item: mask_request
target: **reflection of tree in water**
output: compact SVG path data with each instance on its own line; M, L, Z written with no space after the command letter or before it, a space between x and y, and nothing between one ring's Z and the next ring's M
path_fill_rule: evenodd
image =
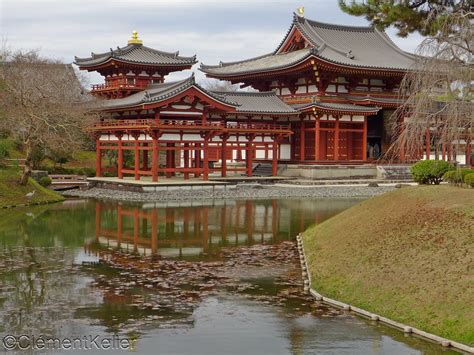
M73 252L62 248L33 248L28 246L28 238L25 234L25 248L14 248L3 251L1 256L5 261L5 266L0 274L0 279L2 284L1 295L5 300L0 311L0 320L3 327L2 331L18 334L22 333L55 335L60 327L57 321L71 319L73 314L73 308L87 301L91 302L95 301L93 295L88 293L82 277L73 265Z
M68 245L71 237L71 242L76 245L82 245L84 237L82 233L77 233L77 223L72 223L61 226L58 220L66 222L76 215L73 210L61 210L60 205L24 209L20 209L0 214L2 218L7 218L13 222L1 228L0 241L4 246L0 251L0 298L2 305L0 312L0 331L16 334L38 334L55 335L61 326L58 321L71 319L72 308L86 301L97 302L96 298L92 295L87 293L85 283L77 268L73 266L74 256L74 250L70 248L58 247L57 245ZM84 231L87 226L83 223L79 231ZM77 243L78 237L82 239Z

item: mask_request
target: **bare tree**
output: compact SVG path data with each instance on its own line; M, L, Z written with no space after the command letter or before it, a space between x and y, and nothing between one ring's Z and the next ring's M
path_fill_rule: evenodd
M208 90L213 91L223 91L234 92L239 91L239 86L237 85L232 84L228 81L224 81L213 79L206 79L203 83L203 87Z
M422 146L429 145L439 152L442 147L451 146L457 148L462 144L470 144L474 139L474 65L474 28L472 23L473 13L461 11L445 19L437 34L424 40L418 49L419 56L414 68L405 77L401 84L400 91L400 100L404 102L395 113L398 119L394 128L394 143L389 150L388 155L391 159L403 156L410 160L417 160L421 156Z
M41 57L37 51L18 51L14 53L2 52L0 70L0 80L2 84L0 100L5 115L0 122L0 126L8 130L13 137L22 142L25 152L26 164L19 183L26 184L32 169L32 154L35 148L40 146L51 150L75 149L80 146L84 137L83 129L95 118L88 113L93 100L85 92L71 65L66 65L60 62Z
M231 82L227 81L212 79L207 79L202 84L204 88L210 91L221 92L236 92L241 91L248 92L252 92L257 91L251 87L250 86L243 89L242 90L238 84L232 84Z

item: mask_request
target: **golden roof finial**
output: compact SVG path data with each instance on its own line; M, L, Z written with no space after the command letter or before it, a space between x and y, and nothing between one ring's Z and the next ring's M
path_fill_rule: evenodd
M297 8L297 12L298 16L303 17L304 17L304 6Z
M128 42L129 46L131 44L143 44L143 41L138 38L138 32L134 30L132 33L132 37Z

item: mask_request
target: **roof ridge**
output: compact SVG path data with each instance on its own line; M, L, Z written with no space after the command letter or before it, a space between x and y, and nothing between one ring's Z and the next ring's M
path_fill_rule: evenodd
M276 96L277 98L276 92L272 90L268 91L254 91L256 92L248 91L222 91L220 90L216 91L212 90L210 91L217 94L230 95L250 96L254 95L265 96Z
M259 59L273 55L273 53L269 53L255 57L243 60L230 62L224 62L220 61L218 65L206 65L203 63L201 63L200 68L205 69L210 68L208 69L214 68L223 67L237 64L251 61Z
M375 27L371 26L363 26L345 25L339 24L329 23L313 20L306 18L301 18L305 21L306 21L312 25L334 29L345 30L349 31L350 30L356 30L360 31L363 30L368 32L371 31L376 31Z
M267 57L289 55L298 52L308 51L308 54L312 52L313 48L305 48L294 51L274 54L275 53L268 53L264 55L239 61L229 62L225 63L221 61L219 65L206 65L202 63L201 64L200 69L205 69L203 70L230 66L238 64L240 64L257 60L262 59Z
M189 59L196 60L196 55L190 56L188 57L179 55L179 50L174 52L169 52L156 49L152 48L147 46L141 45L141 48L148 51L163 55L175 58L185 59Z

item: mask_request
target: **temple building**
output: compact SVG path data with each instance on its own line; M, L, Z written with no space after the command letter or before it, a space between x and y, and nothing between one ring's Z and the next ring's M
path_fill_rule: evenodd
M256 161L271 163L272 175L277 175L279 163L290 164L357 164L377 159L390 145L392 123L389 119L399 103L396 92L401 80L414 61L414 56L399 49L386 34L371 27L359 27L325 24L294 15L293 22L285 37L273 53L237 62L208 65L201 64L200 70L209 77L241 84L241 88L252 87L255 91L218 92L205 89L196 82L194 75L184 80L169 82L163 79L169 73L191 68L196 62L196 56L186 57L145 47L135 31L127 46L85 58L76 58L75 62L81 70L96 71L105 77L105 83L92 86L92 94L105 99L100 107L102 118L94 127L97 151L97 176L110 175L119 177L132 176L137 180L144 176L151 177L151 181L158 181L159 176L201 177L206 181L210 174L226 177L230 174L242 174L252 176ZM104 158L111 151L117 157L115 166L104 167Z
M266 91L273 90L284 101L300 113L300 117L288 121L292 131L290 160L301 162L357 162L378 158L390 145L392 123L389 118L398 105L397 90L404 75L414 63L414 56L398 48L385 33L371 27L342 26L313 21L295 14L292 24L285 37L273 53L241 61L216 65L201 65L201 69L208 77L220 79Z

